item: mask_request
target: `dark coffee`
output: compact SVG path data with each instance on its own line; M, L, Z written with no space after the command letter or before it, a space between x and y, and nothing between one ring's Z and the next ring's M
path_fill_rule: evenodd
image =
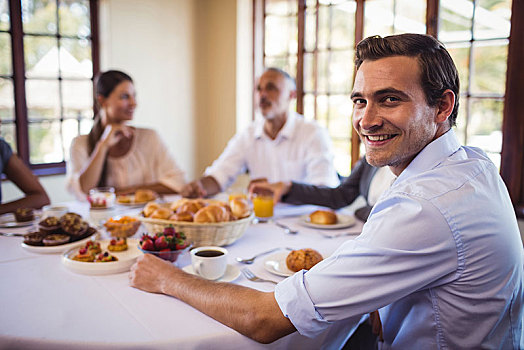
M221 251L213 250L203 250L196 253L195 254L196 256L203 257L217 257L225 254Z

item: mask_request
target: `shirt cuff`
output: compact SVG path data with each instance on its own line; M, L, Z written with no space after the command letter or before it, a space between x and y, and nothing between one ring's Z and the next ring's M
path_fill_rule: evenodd
M275 291L275 298L282 312L292 323L300 334L312 338L317 336L329 327L331 322L324 320L315 307L306 289L304 281L304 277L305 269L277 284Z

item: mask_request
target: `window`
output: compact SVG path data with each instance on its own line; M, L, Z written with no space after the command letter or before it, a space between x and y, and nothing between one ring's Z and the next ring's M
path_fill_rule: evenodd
M350 172L350 164L355 162L362 153L350 122L352 106L349 96L352 87L354 50L355 43L368 36L377 34L382 36L408 32L433 34L439 38L449 49L458 67L461 78L461 109L457 123L459 137L464 144L476 146L485 150L496 164L500 165L502 138L501 132L504 101L507 53L509 39L511 11L511 0L433 0L427 1L389 0L266 0L261 5L255 0L255 18L255 36L262 36L262 40L254 40L254 44L264 42L264 50L253 49L263 55L262 61L255 58L255 65L259 62L265 66L277 66L297 76L297 111L307 118L315 119L328 129L335 147L335 165L339 173L346 175ZM438 21L431 21L438 15ZM426 18L431 22L426 26Z
M97 27L97 0L0 0L0 105L1 131L2 135L24 161L34 169L36 173L59 173L64 171L71 140L80 133L87 133L90 129L93 117L93 76L98 70Z

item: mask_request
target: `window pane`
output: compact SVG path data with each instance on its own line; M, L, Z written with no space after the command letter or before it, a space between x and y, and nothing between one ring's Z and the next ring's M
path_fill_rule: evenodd
M330 31L331 16L331 12L330 7L326 6L319 6L319 15L318 22L319 20L318 29L318 42L317 44L319 49L325 50L329 47L330 37L331 29Z
M287 69L288 62L288 58L284 56L285 57L266 57L264 61L264 67L276 67L284 70L288 72L289 72L288 67Z
M474 35L475 39L483 39L508 38L510 34L511 4L511 0L477 0L474 21Z
M422 34L426 33L426 1L399 0L395 0L394 27L394 34L407 33L418 33Z
M12 58L11 39L10 35L7 33L0 33L0 75L12 75Z
M457 68L459 74L460 84L460 91L464 93L468 91L469 63L469 56L470 48L471 44L469 42L465 43L447 44L445 45L453 60Z
M82 119L80 122L80 134L88 134L90 131L93 125L93 120L92 118L90 119Z
M329 69L329 87L331 92L342 93L350 93L351 86L353 78L353 66L354 68L353 60L354 54L353 50L349 51L337 51L331 52L330 61L328 65Z
M60 54L60 68L62 77L88 78L92 78L92 59L90 41L86 39L79 40L73 39L63 39L59 42L61 43Z
M472 99L471 108L471 115L468 126L468 145L479 147L490 152L501 152L502 139L501 132L502 121L503 101L491 99Z
M22 0L22 13L23 29L25 33L36 33L57 34L57 29L56 4L56 0Z
M305 119L310 120L314 120L315 118L315 98L313 94L305 94L303 99L304 105L304 115Z
M351 127L350 116L351 106L350 104L351 100L347 96L341 95L335 95L329 97L329 115L328 130L331 137L336 138L344 138L349 139L351 135Z
M10 24L9 5L8 0L0 0L0 30L6 30L6 31L10 29Z
M467 41L471 39L471 30L473 10L473 4L471 0L463 1L446 1L440 1L439 17L440 21L438 38L443 42L454 41Z
M26 80L26 92L28 112L28 116L30 120L41 119L53 119L60 118L59 88L58 81L48 80Z
M60 128L60 122L56 121L50 122L46 121L41 123L29 123L30 163L35 164L56 162L60 162L64 160L62 146Z
M333 139L334 153L334 165L336 170L339 174L343 176L347 176L350 174L351 160L350 153L351 155L351 149L350 140L341 140Z
M306 52L310 52L315 49L316 39L316 10L312 9L306 9L305 22L305 48Z
M14 112L14 90L13 83L11 79L6 79L0 78L0 118L2 122L6 120L14 120L15 117Z
M315 90L314 69L314 55L312 54L304 54L304 88L305 92L314 92Z
M328 71L330 56L330 52L320 52L317 57L318 57L317 74L317 88L319 92L326 93L330 91L329 88L330 85L328 80L329 74L329 69Z
M280 55L288 53L297 53L297 36L298 38L297 29L297 21L296 17L285 17L267 16L265 23L265 54L268 56Z
M458 138L461 144L467 144L466 134L467 118L467 112L469 109L468 105L470 99L465 96L460 96L459 105L459 110L456 121L456 126L455 131Z
M89 0L61 0L59 8L59 16L60 34L82 37L88 37L90 34L90 17Z
M0 134L11 147L13 151L13 152L17 153L16 140L15 124L11 123L7 124L8 123L2 125L0 130Z
M57 47L57 42L55 38L45 37L40 37L24 36L24 47L26 70L26 77L41 77L58 78L58 67L59 55Z
M393 33L394 16L393 13L394 9L392 0L368 0L364 2L364 38L373 35L378 35L385 36Z
M64 143L63 148L64 146L63 152L65 160L68 161L70 153L70 146L73 139L75 137L78 135L78 131L79 125L78 120L69 119L63 121L62 126L62 138Z
M93 94L93 86L90 80L84 81L74 81L62 80L62 90L63 116L69 118L92 118Z
M473 64L471 93L497 93L503 95L505 91L506 72L507 64L507 54L508 44L506 40L499 40L495 41L475 42L473 46L474 60Z
M329 113L328 106L328 100L329 102L328 96L324 95L318 95L317 98L317 112L316 119L320 125L327 128L328 114Z
M342 3L333 7L331 46L333 48L352 48L354 44L354 39L355 15L356 5L354 1L345 1Z
M265 0L266 10L266 14L277 15L283 15L296 14L298 9L298 5L297 0Z

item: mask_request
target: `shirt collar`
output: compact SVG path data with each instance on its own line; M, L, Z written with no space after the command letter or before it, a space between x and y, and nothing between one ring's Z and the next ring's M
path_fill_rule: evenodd
M437 167L443 160L459 150L461 146L453 129L450 129L444 134L427 145L410 163L399 176L398 179L404 179L408 178L413 174L417 174Z
M296 112L289 112L286 121L284 125L278 134L276 139L284 138L288 139L292 137L295 127L296 122L297 114ZM258 116L255 122L254 135L256 139L258 139L265 135L264 130L264 126L265 120L262 116Z

